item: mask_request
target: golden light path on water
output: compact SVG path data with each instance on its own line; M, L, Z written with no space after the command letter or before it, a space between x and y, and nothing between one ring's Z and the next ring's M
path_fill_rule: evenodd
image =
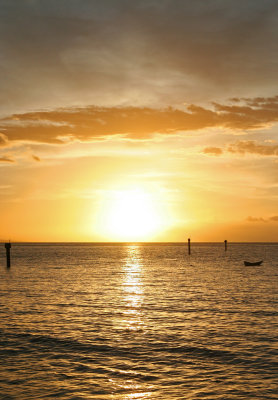
M123 266L123 278L122 283L123 297L126 305L125 310L126 317L123 321L126 329L136 330L140 329L143 323L140 312L143 296L143 284L141 279L142 267L140 255L140 246L127 246L127 256L125 264Z
M144 268L141 256L141 250L139 245L131 245L126 247L126 251L127 253L125 261L122 265L122 282L121 286L123 306L123 316L117 323L117 328L122 330L129 331L132 333L139 332L143 329L144 323L141 311L141 307L144 299L144 285L142 281L142 269ZM120 384L121 388L125 390L130 390L134 392L126 394L117 398L124 400L141 399L150 399L152 394L151 392L147 392L145 387L137 381L129 380ZM136 377L136 373L134 370L134 377ZM128 371L129 375L132 371Z

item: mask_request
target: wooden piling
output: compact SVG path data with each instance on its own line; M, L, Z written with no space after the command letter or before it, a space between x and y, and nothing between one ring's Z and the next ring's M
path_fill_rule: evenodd
M225 250L226 252L227 250L227 240L224 240Z
M6 253L7 268L9 269L11 265L10 260L10 253L11 243L9 242L10 243L5 243Z
M189 237L188 239L188 255L192 254L191 253L191 242Z

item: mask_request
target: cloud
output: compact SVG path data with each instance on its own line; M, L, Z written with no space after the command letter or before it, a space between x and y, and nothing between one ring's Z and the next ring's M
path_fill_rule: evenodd
M223 118L223 123L224 125L233 129L255 129L270 125L278 121L278 96L268 98L242 99L237 99L245 103L242 105L227 105L223 104L213 103L216 111L220 112Z
M263 223L272 222L278 222L278 216L273 216L268 218L256 217L248 216L246 220L249 222L265 222Z
M217 147L206 147L203 151L203 153L211 155L218 156L222 154L223 152L223 150L221 148Z
M5 157L0 157L0 163L14 163L15 161L13 159Z
M278 145L267 145L259 144L255 141L239 141L235 143L230 145L229 144L228 151L232 153L246 154L246 153L259 155L264 156L277 156L278 154Z
M277 74L278 6L276 0L244 0L207 1L153 0L132 1L128 0L83 0L79 2L74 0L44 1L2 0L0 13L1 25L0 45L1 49L0 67L2 76L0 99L1 108L7 110L30 109L36 107L51 107L93 104L102 105L136 104L147 105L154 101L156 106L178 103L185 99L191 102L208 100L210 95L235 97L254 92L272 93Z
M45 111L37 111L19 114L14 114L0 120L0 128L6 138L1 140L38 142L61 144L67 141L73 140L88 141L104 139L114 135L120 135L136 139L142 139L149 138L156 134L169 135L184 131L194 131L209 128L224 128L237 131L244 129L258 129L278 122L278 97L276 96L259 103L257 99L253 101L253 107L245 105L238 106L217 104L211 109L192 104L187 107L184 111L170 107L162 109L143 107L99 107L95 106L64 108ZM277 155L277 146L259 145L252 141L242 142L230 146L228 152L248 152L259 153L263 155ZM206 149L206 153L220 154L220 149L214 151ZM245 102L251 102L248 98Z
M249 222L267 222L266 219L265 219L261 217L257 218L259 217L248 216L246 220Z
M4 134L0 133L0 147L4 147L8 145L8 141L6 136Z

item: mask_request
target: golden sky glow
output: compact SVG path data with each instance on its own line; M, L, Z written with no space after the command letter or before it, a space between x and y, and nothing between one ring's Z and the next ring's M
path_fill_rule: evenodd
M42 0L0 1L1 30L0 159L0 239L27 241L183 241L190 235L193 240L278 241L278 90L275 85L277 72L278 6L276 1L236 0L182 2L178 0L129 1L63 0L56 2Z

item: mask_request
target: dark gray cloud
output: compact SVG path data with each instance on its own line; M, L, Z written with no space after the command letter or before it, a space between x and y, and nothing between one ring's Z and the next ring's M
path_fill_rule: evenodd
M4 111L57 105L90 104L131 104L135 102L149 104L149 99L156 99L158 103L169 104L177 102L202 100L223 95L239 96L257 93L272 94L277 68L278 54L277 50L278 36L278 4L276 0L257 1L253 0L212 0L208 1L152 0L129 1L125 0L11 0L0 0L0 58L1 86L0 103Z

